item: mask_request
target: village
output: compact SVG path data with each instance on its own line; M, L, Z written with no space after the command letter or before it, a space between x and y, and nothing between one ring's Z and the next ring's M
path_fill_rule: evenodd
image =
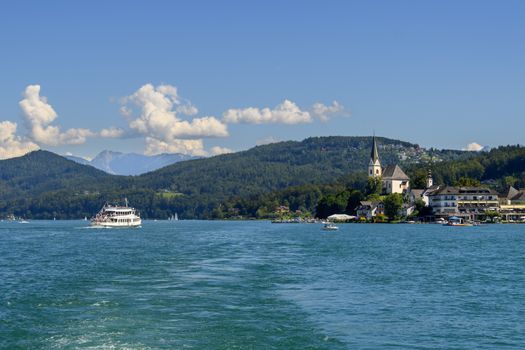
M487 223L525 223L525 189L516 189L510 185L502 194L484 185L474 186L451 186L434 184L431 170L427 172L426 184L425 188L411 188L410 179L398 164L383 166L381 162L376 138L374 136L367 171L369 182L376 182L380 188L380 195L361 201L355 210L355 215L350 215L343 213L338 213L328 216L327 220L335 222L350 222L373 223L392 222L473 224ZM318 222L318 219L300 217L300 213L291 214L286 206L281 206L276 209L278 218L273 222ZM399 198L396 220L389 220L386 199L393 196Z
M434 184L431 171L429 170L425 188L411 188L409 178L398 164L382 167L378 150L377 142L374 136L368 170L368 177L380 179L382 186L382 193L386 195L397 193L402 195L404 200L399 217L410 218L416 207L418 201L422 202L428 209L426 215L413 218L420 222L443 222L454 218L460 222L525 222L525 189L518 190L511 186L503 193L498 193L494 190L483 186L447 186ZM372 221L377 217L385 214L385 205L382 200L376 201L362 201L356 212L357 219Z

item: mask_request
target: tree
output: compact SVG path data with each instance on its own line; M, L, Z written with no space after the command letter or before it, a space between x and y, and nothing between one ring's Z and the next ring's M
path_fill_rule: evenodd
M362 192L358 190L351 190L349 195L345 212L349 214L355 214L356 209L360 204L364 197Z
M516 177L512 176L505 176L502 181L504 185L504 188L508 188L510 186L515 186L518 181L518 180Z
M367 181L366 189L365 190L367 197L369 197L375 195L380 195L382 191L382 178L380 177L369 177Z
M347 206L348 198L349 194L346 190L336 195L329 195L321 199L318 204L316 210L316 216L320 218L325 218L333 214L344 213Z
M383 202L385 207L385 215L391 220L393 220L399 217L399 213L402 208L403 202L403 197L401 194L397 193L393 193L387 196L386 196Z
M410 176L410 182L411 188L419 188L423 189L427 187L428 171L427 171L423 168L419 168L414 171L413 175Z
M480 181L476 179L468 177L461 177L461 178L453 184L456 186L461 186L476 187L481 185Z
M495 211L486 211L485 214L486 218L490 219L490 221L494 223L499 216L499 213Z
M426 203L420 198L418 198L415 202L415 210L413 216L423 217L432 214L432 209L428 206L426 206Z

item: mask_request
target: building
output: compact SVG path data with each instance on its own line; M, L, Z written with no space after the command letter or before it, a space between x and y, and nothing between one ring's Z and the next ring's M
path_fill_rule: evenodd
M404 217L408 217L413 214L416 208L414 204L410 203L404 203L399 213L400 215Z
M410 189L407 194L409 203L414 203L419 199L423 201L427 207L430 206L430 201L429 197L435 192L442 187L438 185L434 185L431 171L429 169L426 184L426 188L422 189Z
M384 168L382 168L379 156L376 138L374 136L368 168L368 176L374 178L381 177L383 193L387 194L396 193L406 193L410 187L410 179L398 165L389 165Z
M382 202L378 201L361 201L359 206L356 209L356 213L357 217L361 218L365 218L368 220L370 220L376 216L380 214L384 214L384 205Z
M525 222L525 189L518 190L511 186L499 197L500 207L500 216L502 220L510 222Z
M373 142L370 159L369 163L368 170L369 177L381 177L382 175L382 170L379 157L376 140L375 135L373 138Z
M410 190L407 194L408 202L411 203L415 203L419 200L423 200L424 202L423 195L425 191L424 189L410 189ZM425 206L429 204L425 202Z
M429 203L433 210L434 215L438 217L459 216L471 220L478 220L486 216L487 212L494 211L499 211L500 207L497 193L491 189L480 187L458 187L446 186L433 192L429 197Z
M432 207L434 215L443 217L444 216L451 216L459 214L458 205L458 192L455 187L447 186L436 191L429 196L429 205Z
M408 176L404 172L398 165L389 165L383 170L382 181L382 185L384 194L399 193L406 193L409 189L409 185L410 181Z

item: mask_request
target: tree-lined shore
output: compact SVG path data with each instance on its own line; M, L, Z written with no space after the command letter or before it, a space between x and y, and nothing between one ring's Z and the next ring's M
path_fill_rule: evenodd
M37 151L22 157L0 161L0 218L12 215L29 219L75 219L92 216L106 202L122 201L125 197L146 218L166 219L176 213L184 219L273 218L280 206L288 207L290 211L323 218L333 212L353 213L357 202L378 194L371 187L364 172L369 156L370 137L326 137L307 139L301 142L291 141L256 147L251 150L204 159L185 161L139 176L116 176L105 173L89 166L77 164L51 152ZM468 181L502 189L506 186L525 187L525 148L518 146L503 146L485 153L427 149L402 141L380 138L383 163L400 162L412 180L412 186L417 187L431 168L436 183L451 184Z

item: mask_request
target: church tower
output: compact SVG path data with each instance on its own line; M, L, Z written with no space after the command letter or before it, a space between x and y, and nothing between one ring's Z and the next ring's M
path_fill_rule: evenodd
M428 172L427 181L427 188L429 188L433 186L433 179L431 170L429 168Z
M368 173L369 177L378 177L382 176L382 170L380 162L379 157L375 135L374 135L373 139L373 143L371 153L368 169Z

